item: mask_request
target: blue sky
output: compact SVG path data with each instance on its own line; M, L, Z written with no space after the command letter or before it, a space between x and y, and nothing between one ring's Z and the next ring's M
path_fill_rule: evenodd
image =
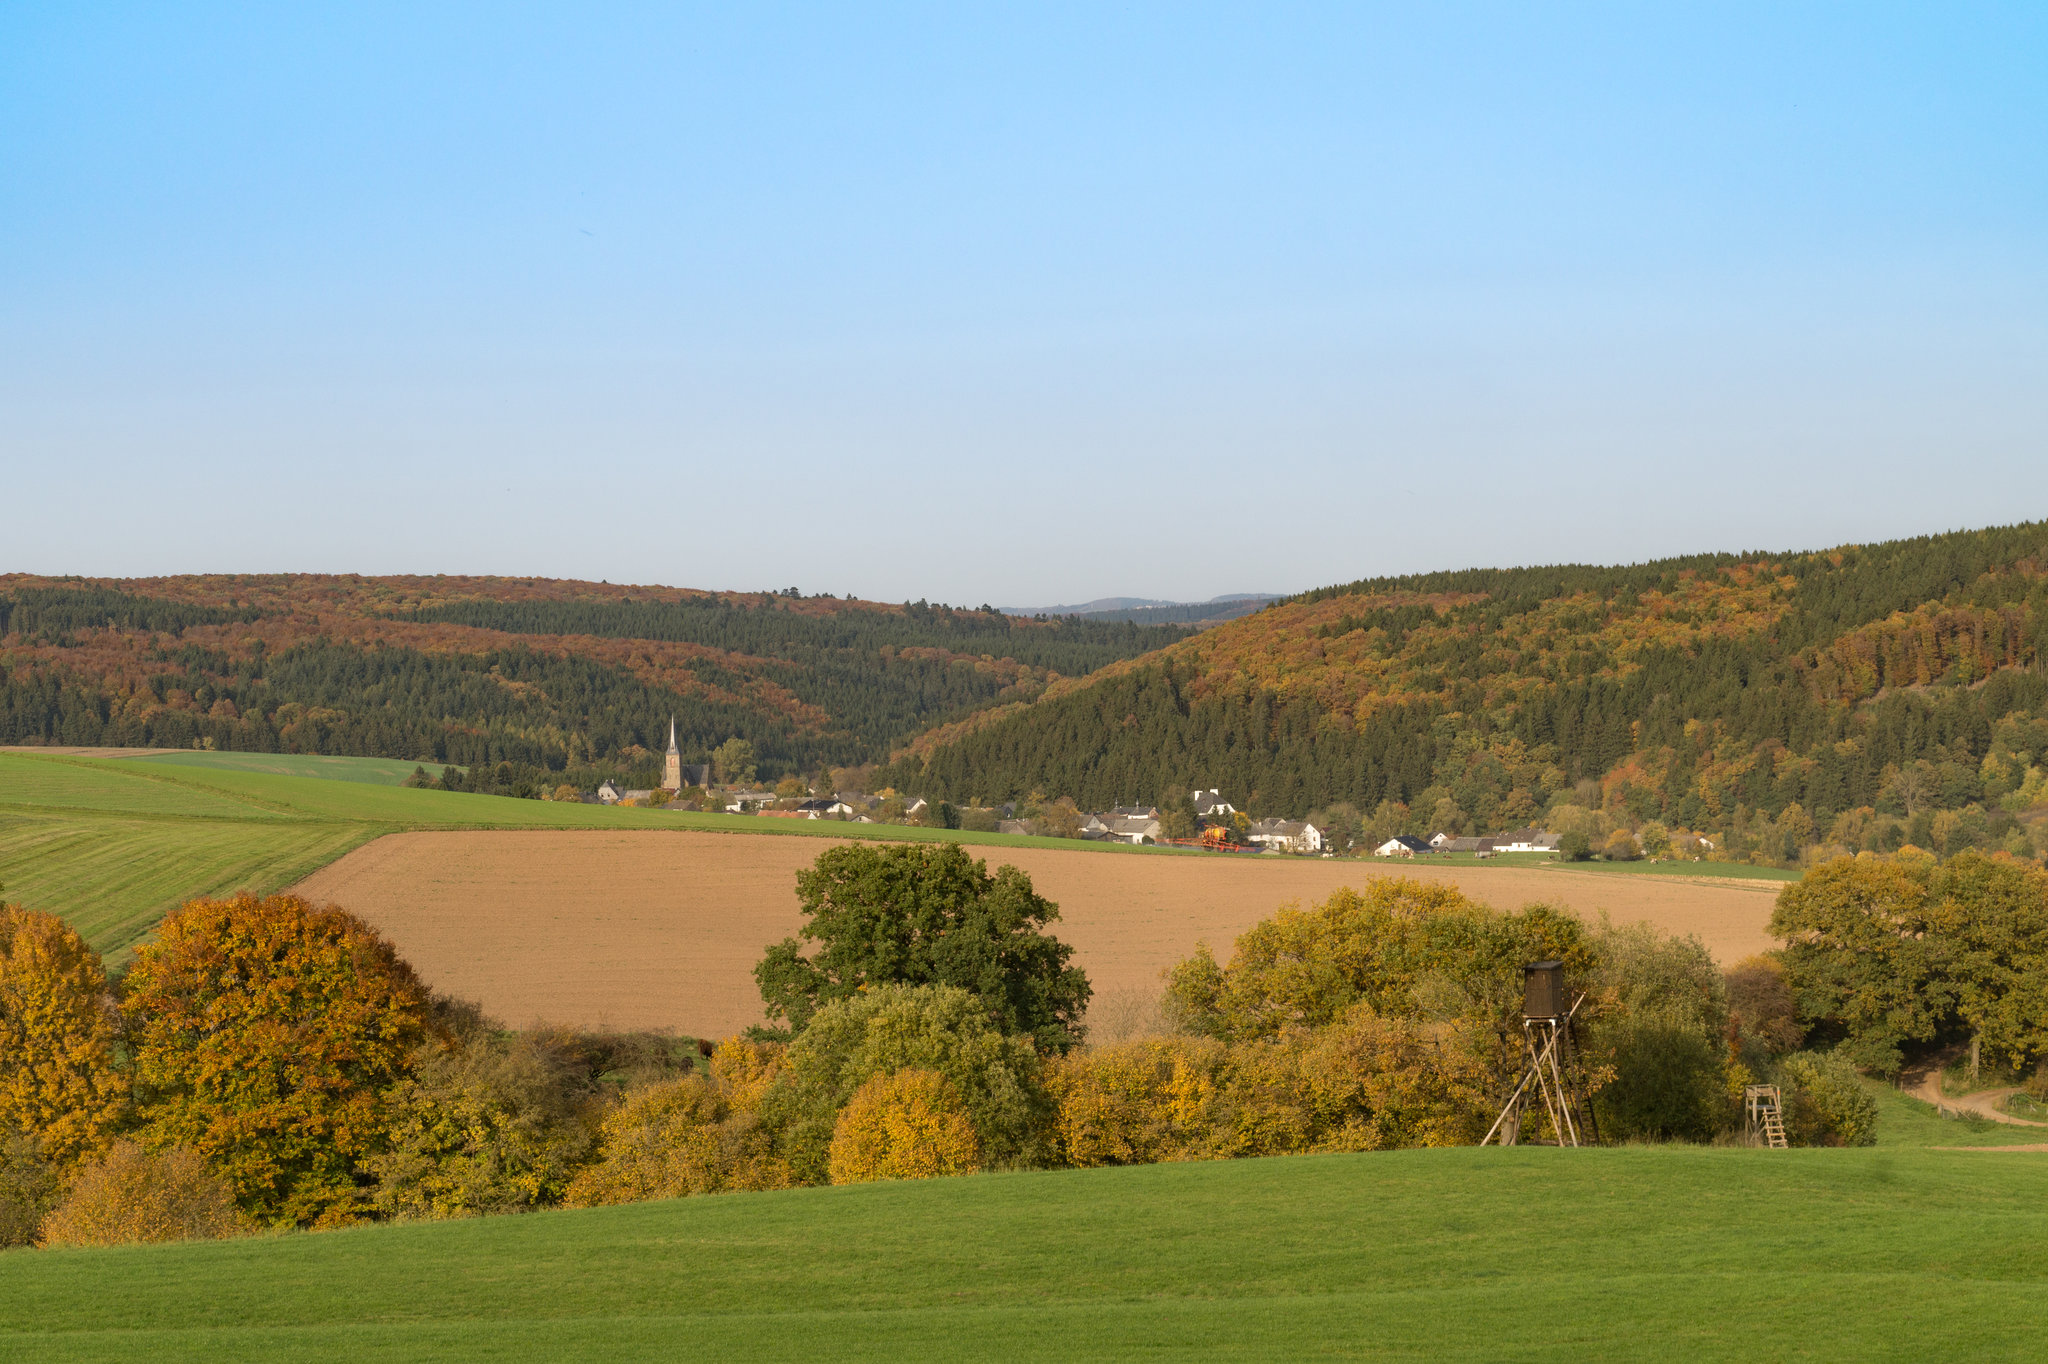
M204 6L0 9L0 569L105 574L211 571L491 572L1007 603L1291 590L1383 572L1539 561L1632 560L1705 549L1807 547L2048 516L2048 6L1624 6Z

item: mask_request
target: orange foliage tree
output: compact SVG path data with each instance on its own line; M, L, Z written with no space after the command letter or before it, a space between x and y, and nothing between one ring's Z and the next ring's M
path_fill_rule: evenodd
M283 1225L337 1225L367 1211L370 1180L362 1163L385 1145L389 1090L410 1072L409 1056L425 1036L430 1000L409 966L367 924L336 907L317 908L295 896L193 901L164 919L154 942L140 949L127 981L127 1003L136 1037L134 1068L147 1146L187 1146L201 1153L228 1179L244 1209L263 1221Z
M114 1066L114 1047L118 1033L100 960L72 928L47 913L0 902L0 1133L11 1127L35 1139L45 1160L64 1166L104 1150L126 1101L126 1083Z

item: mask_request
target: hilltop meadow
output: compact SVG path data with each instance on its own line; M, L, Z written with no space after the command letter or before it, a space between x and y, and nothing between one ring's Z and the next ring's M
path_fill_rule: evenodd
M531 1358L839 1360L1363 1357L1392 1360L1641 1360L1647 1352L1686 1360L2020 1358L2033 1354L2048 1297L2039 1247L2048 1236L2048 1157L1913 1149L1772 1152L1652 1147L1596 1151L1434 1150L1004 1175L689 1199L586 1210L185 1245L0 1254L0 1352L43 1360L249 1360L294 1355L397 1361Z

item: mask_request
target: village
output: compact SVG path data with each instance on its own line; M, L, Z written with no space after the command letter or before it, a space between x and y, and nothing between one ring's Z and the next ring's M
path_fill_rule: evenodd
M955 829L973 832L1068 838L1142 846L1180 846L1228 852L1328 857L1364 855L1393 859L1462 854L1484 859L1507 853L1558 853L1561 839L1550 830L1528 827L1487 836L1398 834L1379 842L1363 841L1329 821L1252 818L1214 788L1190 790L1188 800L1167 806L1125 805L1085 812L1066 798L961 807L885 788L876 792L826 788L831 784L786 777L770 788L744 780L719 783L714 776L726 764L682 762L673 724L660 787L628 788L610 780L587 792L564 786L549 798L590 803L794 819Z

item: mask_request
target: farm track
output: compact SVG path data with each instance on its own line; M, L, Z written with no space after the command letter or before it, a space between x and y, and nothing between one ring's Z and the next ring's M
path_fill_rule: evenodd
M2019 1090L2018 1086L1995 1088L1958 1096L1944 1094L1941 1089L1939 1068L1931 1068L1919 1072L1905 1087L1905 1092L1943 1111L1959 1112L2022 1128L2048 1128L2048 1123L2016 1117L2000 1110L1997 1105Z
M541 1021L581 1026L664 1027L719 1037L762 1021L751 969L766 947L801 926L793 878L832 841L680 831L446 831L389 834L308 877L295 889L362 914L386 933L434 987L476 1001L511 1026ZM973 848L974 856L1021 867L1062 911L1054 932L1073 946L1102 1003L1123 1008L1157 995L1161 972L1205 941L1226 958L1237 936L1287 903L1317 901L1339 887L1397 874L1458 885L1473 897L1505 910L1540 901L1697 935L1724 964L1773 946L1765 930L1779 884L1613 876L1534 868L1442 868L1286 858L1120 857L1086 849Z

